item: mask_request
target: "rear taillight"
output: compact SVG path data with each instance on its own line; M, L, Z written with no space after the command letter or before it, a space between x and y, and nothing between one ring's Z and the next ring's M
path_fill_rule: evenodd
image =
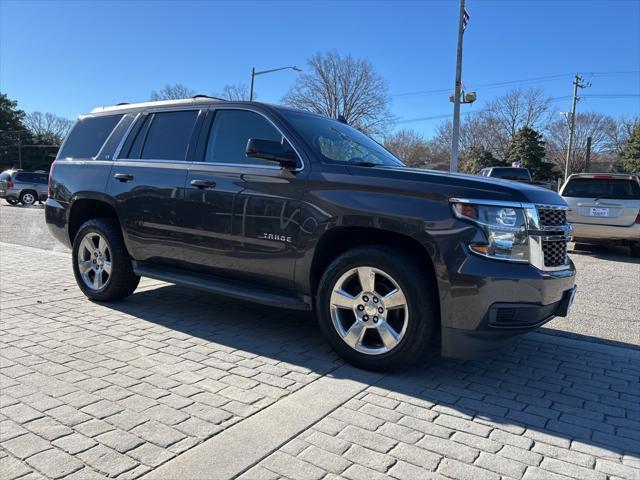
M48 178L48 197L51 198L52 198L52 191L51 184L52 176L55 164L55 160L54 160L51 165Z
M640 224L640 212L639 212L636 218L635 222L636 224Z
M8 179L7 182L7 188L13 188L13 183L12 179Z

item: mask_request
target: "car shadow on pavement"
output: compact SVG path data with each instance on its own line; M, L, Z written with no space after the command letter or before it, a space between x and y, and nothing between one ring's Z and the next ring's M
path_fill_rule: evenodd
M613 246L580 243L576 243L573 248L568 252L572 255L581 255L588 256L604 260L626 263L636 264L640 264L640 258L635 258L630 256L628 247L612 245Z
M550 456L555 448L575 450L575 456L590 454L598 458L619 459L622 454L640 456L640 357L636 349L592 349L575 342L547 342L538 335L524 338L517 344L487 359L466 361L435 357L407 370L387 374L374 386L391 398L443 414L448 423L438 426L439 419L414 426L432 435L448 438L451 429L485 437L497 430L501 442L527 450L535 441L547 446ZM275 361L293 364L321 375L328 374L343 364L325 341L311 314L262 306L172 285L139 292L122 302L103 304L108 308L133 316L159 326L223 346L226 351L240 350Z

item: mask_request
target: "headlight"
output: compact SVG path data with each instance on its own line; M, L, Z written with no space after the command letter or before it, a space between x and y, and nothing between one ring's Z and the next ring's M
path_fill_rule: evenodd
M522 208L506 206L480 205L465 203L451 203L455 214L459 218L471 221L478 225L485 234L486 241L469 244L470 249L476 253L491 258L512 261L529 262L529 244L525 216Z

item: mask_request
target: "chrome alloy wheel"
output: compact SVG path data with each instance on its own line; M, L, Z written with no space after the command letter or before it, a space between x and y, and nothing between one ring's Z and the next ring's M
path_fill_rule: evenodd
M110 280L112 268L112 261L110 248L108 243L104 237L100 234L95 232L89 232L84 237L79 247L77 258L79 271L86 286L93 290L100 290L104 288Z
M409 320L409 310L405 295L395 280L387 273L379 269L367 266L361 266L347 271L338 279L333 288L330 300L330 310L333 326L345 343L359 352L371 355L377 355L389 352L397 346L405 335Z

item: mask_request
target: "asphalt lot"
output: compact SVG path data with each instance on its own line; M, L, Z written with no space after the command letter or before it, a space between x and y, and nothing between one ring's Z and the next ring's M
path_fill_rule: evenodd
M0 479L179 479L406 480L437 479L603 480L640 479L640 352L633 310L637 305L638 265L622 256L604 259L610 252L576 256L581 272L583 300L579 299L565 329L545 329L555 335L534 333L494 357L470 362L436 358L399 372L380 374L360 371L344 364L327 345L310 315L250 304L144 278L135 294L123 301L102 304L88 301L75 286L68 252L52 243L42 223L42 210L0 207ZM607 333L616 346L593 342L589 335L606 321L619 325Z
M577 283L579 291L570 314L567 318L557 318L548 323L542 331L577 338L585 337L598 342L640 345L640 291L640 259L629 258L628 248L579 245L580 250L571 255L578 269ZM20 245L61 252L69 251L52 238L48 232L43 217L43 206L27 208L12 206L0 201L0 241Z

